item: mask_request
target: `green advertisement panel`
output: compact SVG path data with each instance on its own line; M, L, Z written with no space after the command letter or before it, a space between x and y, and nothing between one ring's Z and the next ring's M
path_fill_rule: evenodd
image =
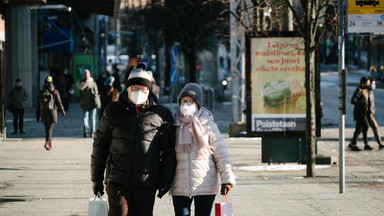
M82 73L85 69L88 69L91 73L91 77L95 77L95 71L94 56L92 55L79 54L75 54L73 57L73 62L74 69L73 67L74 75L73 73L75 84L75 85L79 82L81 81ZM74 96L77 97L79 96L79 92L77 88L75 86L75 89Z

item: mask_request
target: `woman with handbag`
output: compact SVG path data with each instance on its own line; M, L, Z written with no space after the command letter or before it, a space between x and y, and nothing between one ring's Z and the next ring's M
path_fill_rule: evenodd
M44 148L49 151L52 147L52 143L51 141L54 124L58 122L57 107L59 107L60 111L64 117L66 114L64 108L62 104L59 92L54 87L52 82L53 80L51 76L49 76L45 79L45 83L43 89L39 93L37 104L36 115L36 121L39 122L41 117L41 121L44 125L45 129L45 143Z
M203 106L203 95L201 87L194 83L188 83L181 91L178 98L178 102L180 108L175 117L176 128L176 155L177 161L176 174L170 190L172 196L175 215L178 216L191 215L191 207L192 201L194 201L195 215L210 216L215 197L219 189L218 178L219 174L222 182L220 193L226 196L235 184L235 177L229 155L225 146L219 130L217 126L214 122L212 114Z
M93 137L96 130L96 118L97 108L100 108L101 104L100 99L100 94L99 96L97 85L93 78L90 75L90 71L86 68L82 73L82 80L76 85L79 90L80 101L80 105L83 111L83 138ZM91 127L90 137L88 132L89 130L89 118L92 122L92 129ZM91 113L91 118L88 117Z

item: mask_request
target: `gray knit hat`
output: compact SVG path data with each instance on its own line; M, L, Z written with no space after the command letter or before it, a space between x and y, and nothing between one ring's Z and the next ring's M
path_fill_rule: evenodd
M128 78L127 83L127 87L131 86L132 85L140 85L148 87L150 89L152 89L152 73L151 71L147 71L141 68L137 68L137 69L132 70Z
M192 98L196 101L197 104L199 109L203 106L203 93L201 88L198 84L194 83L187 83L181 91L178 98L178 103L180 104L181 99L184 97L188 96Z

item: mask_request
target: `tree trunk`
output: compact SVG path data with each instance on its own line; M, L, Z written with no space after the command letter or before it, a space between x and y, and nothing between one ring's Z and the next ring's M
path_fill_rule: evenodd
M305 47L305 72L306 94L306 151L307 177L316 177L315 170L315 156L314 152L315 132L315 128L314 119L312 115L314 107L313 98L314 67L313 55L313 51L311 51L311 37L312 39L311 31L312 33L311 24L311 4L307 1L307 5L303 5L303 8L305 8L305 18L304 25L305 33L304 37Z

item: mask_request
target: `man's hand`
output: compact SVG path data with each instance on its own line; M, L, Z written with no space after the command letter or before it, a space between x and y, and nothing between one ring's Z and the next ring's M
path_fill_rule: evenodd
M104 193L104 186L102 181L93 181L93 191L95 196L99 195L98 194L98 191L102 196Z
M157 196L158 198L162 198L169 190L169 185L160 185L158 190L158 194Z

